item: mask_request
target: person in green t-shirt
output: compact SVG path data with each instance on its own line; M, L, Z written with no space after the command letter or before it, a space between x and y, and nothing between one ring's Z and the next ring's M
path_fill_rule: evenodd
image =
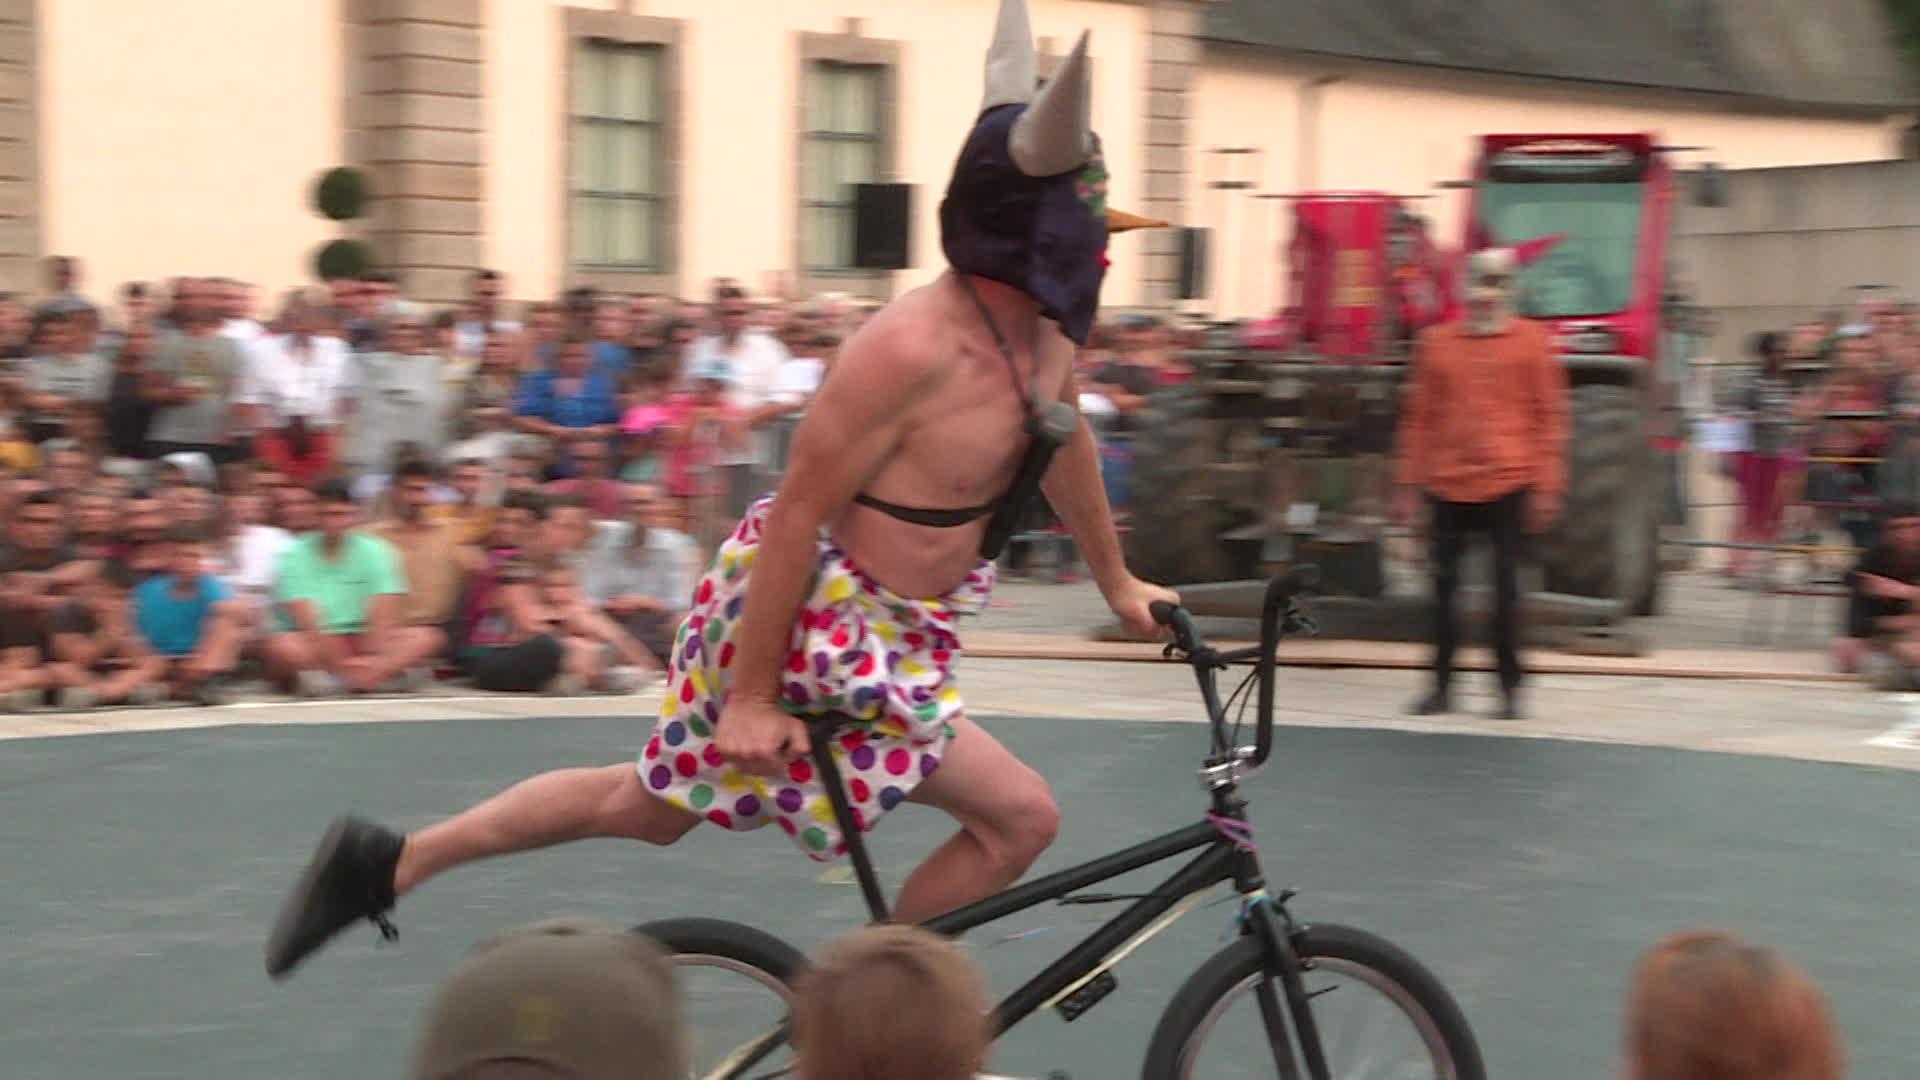
M279 558L274 589L276 630L268 638L265 651L269 677L284 689L309 697L389 689L418 690L431 681L430 662L445 646L444 634L435 627L404 625L401 614L408 586L396 551L388 541L353 530L359 512L345 483L329 479L316 489L320 530L300 535Z

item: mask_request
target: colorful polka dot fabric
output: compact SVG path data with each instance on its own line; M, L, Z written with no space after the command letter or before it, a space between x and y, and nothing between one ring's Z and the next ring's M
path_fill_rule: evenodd
M993 564L983 561L954 592L935 600L910 600L892 593L865 576L830 540L820 540L813 588L793 633L784 675L783 702L797 712L840 711L860 721L840 731L833 749L856 825L865 832L936 770L952 732L949 722L963 707L952 673L960 651L954 620L982 610L993 582ZM637 763L651 792L724 828L747 831L775 822L812 858L828 862L846 851L827 796L811 762L798 759L780 779L743 774L723 760L712 740L730 680L735 651L734 637L771 496L755 503L699 581L690 613L677 634L660 721Z

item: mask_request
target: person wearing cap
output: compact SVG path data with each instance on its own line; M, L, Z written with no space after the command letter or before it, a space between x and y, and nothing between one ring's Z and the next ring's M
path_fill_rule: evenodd
M361 818L343 817L325 831L268 936L266 970L277 978L360 919L384 922L396 899L444 871L479 859L602 835L670 845L701 823L736 832L777 825L807 857L825 863L845 853L848 841L813 768L810 719L834 719L842 728L822 749L845 772L850 826L864 832L908 799L945 812L959 830L905 879L893 915L910 924L997 892L1019 878L1055 838L1060 815L1048 782L967 715L955 674L961 646L956 623L985 609L1008 529L1041 492L1067 526L1107 605L1132 633L1159 634L1150 606L1179 596L1128 572L1106 500L1091 431L1077 412L1073 362L1096 317L1112 232L1151 223L1110 210L1101 144L1091 128L1091 63L1085 34L1038 90L1037 55L1024 0L1004 0L986 65L987 94L957 160L939 215L948 270L879 310L844 347L796 430L790 463L777 493L757 501L724 542L698 584L670 662L667 695L637 761L537 775L462 813L406 836Z
M1411 525L1423 501L1428 509L1434 596L1432 688L1410 706L1416 716L1449 713L1457 634L1454 604L1466 542L1475 534L1487 536L1493 548L1495 580L1494 640L1502 702L1497 715L1508 720L1521 718L1517 572L1525 534L1544 532L1560 515L1564 490L1568 397L1567 380L1546 325L1517 317L1511 304L1518 261L1513 249L1493 248L1475 252L1469 259L1470 284L1464 317L1422 331L1401 406L1398 440L1396 517Z
M472 1080L508 1074L578 1080L681 1080L688 1075L688 1046L672 964L663 948L646 937L585 920L556 920L511 931L478 945L435 995L418 1039L408 1074L409 1080Z

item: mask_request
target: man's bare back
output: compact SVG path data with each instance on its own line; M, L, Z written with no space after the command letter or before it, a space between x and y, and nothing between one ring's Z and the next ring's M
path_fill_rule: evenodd
M989 505L1002 496L1027 445L1022 398L1039 388L1038 407L1057 399L1071 367L1071 345L1051 326L1029 313L994 313L1018 366L1018 385L978 308L950 273L888 305L846 348L857 357L867 348L866 335L892 343L905 336L922 355L883 358L942 372L938 381L923 388L880 467L861 487L866 493L895 504L933 509ZM861 568L885 586L905 596L933 597L953 589L977 565L986 519L948 528L911 524L864 505L850 504L831 525L832 536ZM1003 287L987 281L976 286L987 303L994 305ZM1040 342L1040 378L1034 380L1035 342Z

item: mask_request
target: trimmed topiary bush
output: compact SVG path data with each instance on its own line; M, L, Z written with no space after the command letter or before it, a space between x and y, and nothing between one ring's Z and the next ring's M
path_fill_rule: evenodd
M323 281L357 277L367 272L372 267L372 256L367 246L357 241L346 239L337 239L326 244L317 253L314 261L316 274Z
M364 173L351 167L339 166L328 170L321 176L314 189L313 204L320 214L334 221L343 221L360 217L365 210L370 191L369 184Z

